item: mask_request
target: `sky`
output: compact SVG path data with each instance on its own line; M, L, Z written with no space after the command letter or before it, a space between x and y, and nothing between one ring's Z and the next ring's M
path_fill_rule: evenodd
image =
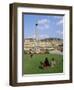
M55 15L46 15L40 14L42 15L36 14L24 14L23 17L24 21L23 19L24 23L24 38L35 38L36 36L35 30L38 30L36 32L39 34L37 35L40 39L47 38L58 38L63 39L63 17L65 16ZM37 23L37 27L36 25Z

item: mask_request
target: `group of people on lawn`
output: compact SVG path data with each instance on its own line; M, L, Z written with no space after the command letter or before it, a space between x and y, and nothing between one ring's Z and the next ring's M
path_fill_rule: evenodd
M42 68L53 67L56 65L56 62L53 57L52 59L49 63L49 61L47 57L45 57L44 62L40 61L40 65L39 68L44 69ZM31 52L30 55L31 59L33 56L33 54Z
M42 68L54 67L56 64L56 62L53 57L52 60L49 62L48 58L46 56L44 62L41 61L40 64L39 68L44 69Z

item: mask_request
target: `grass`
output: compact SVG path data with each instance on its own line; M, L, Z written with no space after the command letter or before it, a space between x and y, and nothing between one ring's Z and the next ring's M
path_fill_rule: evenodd
M31 58L29 54L25 54L24 56L23 63L23 74L36 74L49 73L62 73L63 71L63 55L51 54L34 54L32 58ZM54 67L50 67L42 69L39 68L40 64L40 60L41 61L43 62L46 56L47 58L48 56L49 63L52 59L53 58L54 58L56 62L56 65Z

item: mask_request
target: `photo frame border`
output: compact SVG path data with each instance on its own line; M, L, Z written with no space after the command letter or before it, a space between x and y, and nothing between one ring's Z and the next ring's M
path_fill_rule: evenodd
M10 29L9 36L10 34L9 39L10 48L9 46L10 52L9 50L10 54L9 56L10 60L9 67L10 68L9 75L9 84L12 86L21 86L36 85L40 85L49 84L53 84L68 83L72 83L72 7L70 6L54 5L49 5L39 4L35 4L21 3L14 3L9 5L11 6L9 7L10 9L10 22L9 27ZM17 8L20 7L26 7L39 8L54 9L64 10L68 10L71 12L69 14L70 26L69 30L70 36L69 40L70 39L69 45L70 43L70 50L69 54L70 56L69 60L70 64L70 69L69 67L70 70L69 75L70 79L69 80L65 80L51 81L46 81L32 82L28 82L18 83L17 80L17 39L18 41L17 34Z

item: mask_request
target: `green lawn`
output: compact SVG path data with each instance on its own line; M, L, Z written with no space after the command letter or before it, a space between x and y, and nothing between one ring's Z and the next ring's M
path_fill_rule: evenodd
M48 73L59 73L63 72L63 55L51 54L34 54L32 58L31 59L30 55L26 54L24 55L23 64L23 70L22 68L23 74L35 74ZM48 56L49 63L52 59L53 58L54 58L56 62L56 65L54 67L50 67L42 69L39 68L40 64L40 60L41 61L43 62L46 56L47 58Z

